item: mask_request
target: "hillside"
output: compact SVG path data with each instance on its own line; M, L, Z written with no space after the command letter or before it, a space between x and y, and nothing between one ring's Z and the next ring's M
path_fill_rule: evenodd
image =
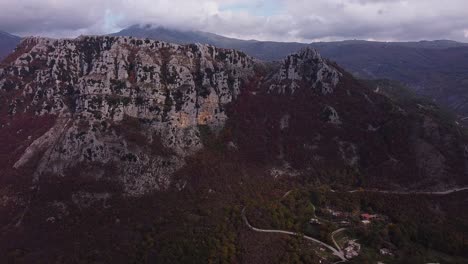
M61 262L148 263L196 263L219 262L250 263L286 261L298 252L319 251L316 247L282 237L256 234L242 222L242 208L267 205L291 189L324 186L346 193L357 188L396 191L439 191L468 185L466 146L468 138L454 123L444 121L430 104L401 104L355 78L336 64L323 58L316 50L305 48L277 63L261 62L239 51L200 44L179 45L154 40L112 36L94 37L84 36L73 40L26 38L4 61L0 69L0 229L0 257L19 263ZM447 232L457 237L453 242L461 249L451 252L441 246L421 244L427 229L405 240L445 254L463 255L466 243L458 237L467 219L463 218ZM282 228L289 227L301 232L302 225L291 217L298 212L281 213ZM332 263L336 257L322 253L325 263ZM308 263L315 263L319 260L313 253ZM254 222L269 224L265 219ZM452 206L462 209L463 203ZM350 199L355 207L360 203Z

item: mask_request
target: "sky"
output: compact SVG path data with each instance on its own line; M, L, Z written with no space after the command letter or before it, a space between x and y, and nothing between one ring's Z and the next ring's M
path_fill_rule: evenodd
M243 39L306 42L351 39L359 39L389 41L400 41L446 39L468 42L468 0L281 0L101 0L0 0L0 29L20 36L35 35L54 37L74 37L79 35L112 33L134 24L149 24L184 30L200 30Z

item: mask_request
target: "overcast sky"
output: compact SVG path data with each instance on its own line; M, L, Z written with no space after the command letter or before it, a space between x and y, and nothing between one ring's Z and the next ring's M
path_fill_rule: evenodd
M251 39L285 41L302 41L354 39L383 40L393 40L450 39L468 42L468 0L195 0L191 1L185 0L0 0L0 30L21 35L43 35L55 37L73 37L82 34L98 34L111 33L136 23L146 23L182 29L196 29L244 39Z

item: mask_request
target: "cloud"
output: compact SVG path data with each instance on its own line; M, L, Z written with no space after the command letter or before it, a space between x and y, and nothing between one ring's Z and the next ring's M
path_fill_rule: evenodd
M91 28L97 24L102 23L102 18L106 8L106 1L95 1L91 0L69 1L45 0L38 1L28 0L20 0L16 1L0 1L0 24L3 30L18 33L53 32L62 32L84 30Z
M443 1L429 0L214 0L46 0L18 0L16 1L0 1L0 24L3 30L23 35L45 35L57 37L63 36L70 37L82 34L98 34L109 33L136 23L149 23L182 29L196 29L236 37L248 39L252 38L265 40L300 41L352 39L405 40L436 39L451 39L468 41L468 2L464 0L447 0Z
M365 0L353 0L345 1L339 0L315 1L295 0L288 3L288 12L298 18L300 31L298 37L309 39L330 37L341 38L372 38L394 40L408 40L449 38L464 39L463 30L468 24L468 2L461 0L436 1L432 0L379 0L375 1ZM319 21L314 24L309 21Z

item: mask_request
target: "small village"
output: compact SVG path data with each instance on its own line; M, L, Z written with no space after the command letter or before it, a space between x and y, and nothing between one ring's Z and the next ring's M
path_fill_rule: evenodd
M315 226L319 227L319 226L331 223L340 228L330 234L332 241L337 249L342 250L343 253L346 259L351 259L359 256L361 249L361 245L358 240L348 235L348 230L354 227L359 226L365 228L370 228L374 224L383 223L387 221L387 217L382 215L365 212L361 212L358 214L354 214L340 211L338 210L327 207L320 211L321 215L310 219L309 224ZM392 250L388 248L380 248L379 255L387 257L392 257L394 254Z

